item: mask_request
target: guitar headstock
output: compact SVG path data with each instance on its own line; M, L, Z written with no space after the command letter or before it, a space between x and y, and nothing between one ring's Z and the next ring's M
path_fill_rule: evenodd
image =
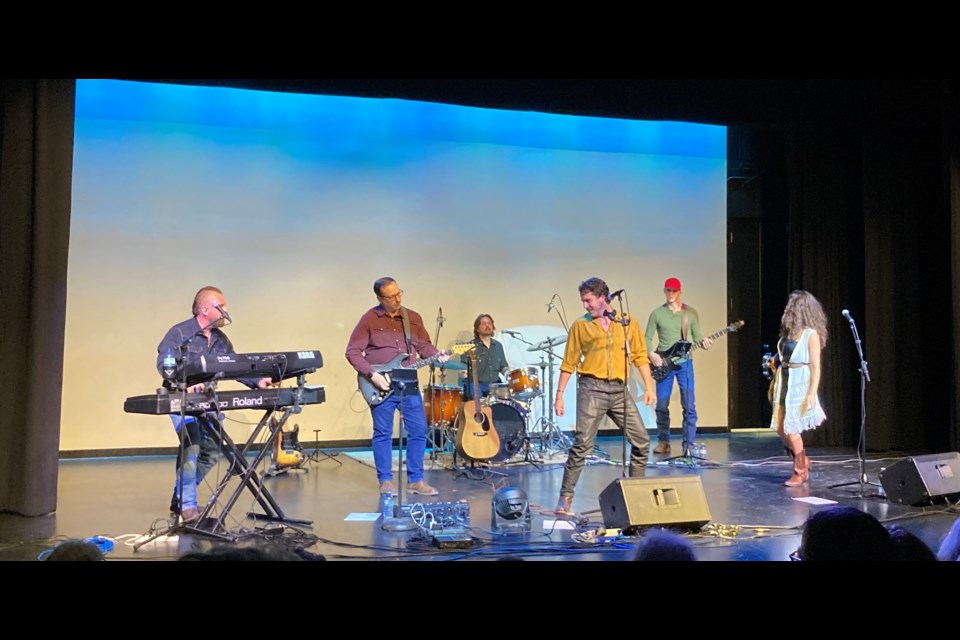
M471 341L466 343L456 343L449 349L453 354L460 355L471 352L475 350L475 346Z
M728 332L735 332L744 326L744 320L738 320L727 327Z

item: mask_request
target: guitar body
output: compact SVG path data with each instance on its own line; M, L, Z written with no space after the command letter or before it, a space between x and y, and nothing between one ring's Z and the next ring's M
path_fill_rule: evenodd
M381 403L385 400L393 393L393 389L392 385L387 391L382 391L365 376L357 373L358 387L364 398L370 406L375 406ZM390 373L395 369L402 368L401 363L408 355L401 353L388 363L381 365L372 365L373 370L382 374L387 378L388 383L391 382Z
M465 402L458 417L460 425L455 438L456 447L464 457L474 460L489 460L498 454L500 450L500 441L494 425L491 407L473 400Z
M651 375L654 381L658 383L663 380L673 371L680 368L680 365L673 361L672 357L683 356L700 347L700 343L693 343L681 340L675 343L667 350L657 352L662 358L663 363L660 367L654 366L651 362ZM706 338L712 341L728 333L735 332L744 325L744 321L739 320Z
M682 341L674 344L671 348L661 352L656 352L661 356L663 363L660 367L656 367L651 364L651 376L655 382L659 382L666 378L671 372L680 368L680 367L672 358L679 355L684 355L690 351L691 343Z
M402 366L403 361L410 354L400 353L389 362L381 365L371 365L374 372L381 373L386 379L390 387L385 391L381 390L370 380L365 376L358 373L357 377L358 389L370 407L378 405L392 395L394 390L390 373L397 369L415 370L427 365L437 362L440 355L450 355L464 353L473 348L471 343L458 343L449 350L441 351L433 357L418 360L409 366Z

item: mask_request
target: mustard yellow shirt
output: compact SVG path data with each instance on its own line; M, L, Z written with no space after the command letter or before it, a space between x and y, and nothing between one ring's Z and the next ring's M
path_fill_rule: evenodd
M603 329L600 318L591 318L588 313L574 322L570 329L563 359L560 370L571 374L577 369L581 375L589 375L600 379L626 381L628 373L625 369L624 349L625 343L623 326L615 322L611 322L607 330ZM645 338L635 318L631 315L626 332L629 341L631 362L638 368L649 363ZM621 316L618 311L616 319L620 320Z

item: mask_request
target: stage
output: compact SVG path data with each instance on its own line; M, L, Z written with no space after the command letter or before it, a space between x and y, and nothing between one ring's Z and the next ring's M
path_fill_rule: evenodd
M630 559L636 539L629 535L607 535L599 496L623 475L621 437L599 438L595 454L582 473L573 502L574 519L558 519L554 514L565 458L560 448L535 440L507 460L485 465L454 460L448 451L428 452L425 479L441 491L434 498L404 494L401 500L416 521L408 531L385 531L381 525L378 486L369 449L320 450L301 465L261 476L262 485L280 508L280 521L248 516L263 513L253 491L243 487L229 510L222 508L235 486L229 481L208 515L195 528L170 530L169 509L175 463L172 456L65 459L60 461L58 507L55 514L32 518L0 513L0 559L32 561L62 539L102 537L112 547L105 556L108 561L165 561L214 544L251 544L264 537L336 561L481 561L509 557L535 561L609 561ZM907 455L870 452L863 464L869 483L859 483L861 462L854 451L811 449L810 482L792 489L782 484L791 475L791 464L775 434L764 428L702 435L707 454L700 460L652 455L642 486L702 487L703 496L681 492L681 498L698 513L708 512L708 522L697 531L687 531L699 560L785 562L800 543L800 526L811 512L833 502L852 506L910 529L935 550L960 510L949 503L918 507L897 504L887 498L877 482L879 472ZM509 487L519 489L529 511L529 531L512 529L495 515L495 495ZM430 528L425 518L434 503L444 503L432 510L469 512L463 527ZM199 493L206 500L227 468L221 461ZM686 517L654 512L667 527ZM680 442L675 437L673 453L679 454ZM222 526L205 530L216 518ZM166 532L166 536L147 542L147 538ZM449 532L460 542L447 543Z

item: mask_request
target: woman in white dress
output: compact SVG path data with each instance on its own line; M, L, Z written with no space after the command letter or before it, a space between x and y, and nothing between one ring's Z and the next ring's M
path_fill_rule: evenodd
M821 350L826 346L828 335L826 317L820 302L809 292L798 290L790 294L781 320L780 337L778 349L780 363L774 382L771 428L776 430L794 460L793 475L785 482L785 486L799 486L808 480L810 462L805 452L801 433L821 425L827 419L817 394L821 376Z

